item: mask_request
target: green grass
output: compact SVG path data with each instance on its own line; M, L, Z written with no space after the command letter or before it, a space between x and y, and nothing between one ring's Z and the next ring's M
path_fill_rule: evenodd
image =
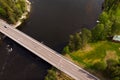
M115 12L115 16L120 16L120 6L118 7L117 8Z
M71 58L81 64L85 67L88 67L93 65L97 62L104 62L108 59L116 59L116 61L119 57L120 59L120 43L118 43L107 41L100 41L96 43L91 43L87 45L90 45L85 48L86 49L81 50L81 49L75 52L71 53L70 54Z
M119 8L116 12L116 16L120 16L120 10Z

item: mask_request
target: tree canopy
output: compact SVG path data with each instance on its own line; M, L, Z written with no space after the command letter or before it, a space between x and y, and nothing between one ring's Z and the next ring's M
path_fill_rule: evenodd
M24 13L26 9L26 4L25 0L0 0L0 17L6 20L10 23L16 23L21 16L23 12Z

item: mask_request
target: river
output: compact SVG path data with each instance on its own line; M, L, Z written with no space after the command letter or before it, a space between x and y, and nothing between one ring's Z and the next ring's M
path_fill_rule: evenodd
M46 45L59 52L61 52L63 48L66 44L68 42L69 36L69 35L79 31L84 27L91 29L96 23L98 16L101 12L101 5L103 1L104 0L30 0L32 4L32 9L28 19L19 27L17 28L20 30L25 33L41 42ZM34 55L30 52L15 42L10 39L6 37L3 41L1 46L0 47L0 80L43 80L45 75L47 74L47 70L51 67L51 65Z

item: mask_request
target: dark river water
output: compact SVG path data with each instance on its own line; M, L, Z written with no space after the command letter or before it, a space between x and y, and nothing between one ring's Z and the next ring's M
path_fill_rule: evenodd
M41 42L46 45L59 52L61 52L63 48L66 44L68 42L69 36L69 35L79 31L84 27L88 28L92 28L96 23L98 16L101 12L101 5L103 1L104 0L30 0L32 4L32 9L28 19L21 25L18 29L25 33ZM51 65L34 55L30 52L15 42L10 39L6 37L3 41L1 46L0 47L0 80L44 80L44 76L47 74L47 70L51 67ZM9 50L13 49L12 50L12 51Z

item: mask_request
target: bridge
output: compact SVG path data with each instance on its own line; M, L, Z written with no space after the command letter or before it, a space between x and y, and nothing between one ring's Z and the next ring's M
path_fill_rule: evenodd
M53 50L41 43L31 37L20 31L14 28L10 25L8 24L4 21L0 20L0 32L4 34L16 42L30 51L36 55L49 63L58 69L62 71L70 76L76 80L98 80L100 79L96 77L83 69L73 63L66 58L55 51Z

